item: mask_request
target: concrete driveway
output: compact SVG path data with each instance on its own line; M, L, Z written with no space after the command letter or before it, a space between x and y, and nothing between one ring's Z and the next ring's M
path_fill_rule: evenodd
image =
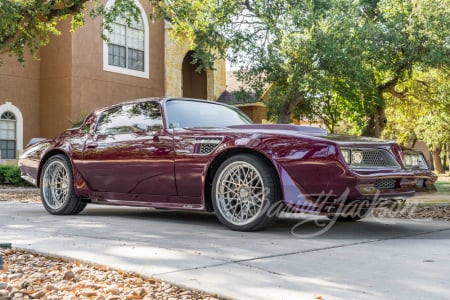
M53 216L46 213L40 204L27 204L0 202L0 242L11 242L13 246L98 263L163 279L180 285L203 290L236 299L313 299L318 294L328 299L450 299L450 222L437 222L417 220L368 219L360 222L336 224L322 235L310 238L292 236L291 229L305 219L285 218L267 230L255 233L234 232L221 225L212 214L189 213L137 208L121 208L91 205L79 216ZM322 230L312 221L296 227L295 233L303 236ZM325 225L329 223L325 219L315 218Z

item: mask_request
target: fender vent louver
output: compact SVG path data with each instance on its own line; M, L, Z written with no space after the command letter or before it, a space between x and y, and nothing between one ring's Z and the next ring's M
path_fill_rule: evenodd
M204 154L204 155L212 153L218 146L222 141L223 138L203 138L201 139L197 139L196 142L195 153L200 154Z
M213 152L217 145L218 144L201 144L200 149L200 153L203 154L208 154L212 152Z

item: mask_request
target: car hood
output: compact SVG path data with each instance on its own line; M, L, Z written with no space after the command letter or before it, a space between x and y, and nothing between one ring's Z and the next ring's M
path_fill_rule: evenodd
M245 130L250 130L269 131L273 133L273 131L295 133L303 135L316 137L332 141L338 144L384 144L392 142L376 138L368 137L349 136L334 134L327 133L325 129L317 127L309 126L305 126L285 124L250 124L246 125L240 125L230 126L227 128Z

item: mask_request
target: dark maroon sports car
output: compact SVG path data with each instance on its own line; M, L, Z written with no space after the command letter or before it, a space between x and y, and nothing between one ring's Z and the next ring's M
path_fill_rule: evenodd
M89 115L80 127L67 130L53 139L42 140L28 146L19 161L23 178L40 188L43 205L52 214L76 214L82 211L88 203L141 206L215 212L219 220L231 229L246 231L262 229L274 221L282 210L317 213L345 220L356 220L364 216L369 208L395 202L413 194L416 183L416 174L410 165L405 165L401 148L396 143L367 138L352 138L328 134L320 128L289 125L254 125L239 109L218 103L191 99L167 98L150 98L123 103L99 110ZM414 161L414 153L409 151L408 161ZM421 179L433 181L431 177Z

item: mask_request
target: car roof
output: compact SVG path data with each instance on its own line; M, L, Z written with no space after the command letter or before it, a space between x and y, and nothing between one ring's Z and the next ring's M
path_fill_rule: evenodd
M234 108L234 106L231 106L227 104L209 100L203 99L190 98L176 97L149 97L147 98L142 98L130 100L118 103L105 107L99 109L95 111L95 114L99 113L112 108L119 106L144 102L153 101L160 102L172 100L192 101L195 102L203 102L230 107Z

